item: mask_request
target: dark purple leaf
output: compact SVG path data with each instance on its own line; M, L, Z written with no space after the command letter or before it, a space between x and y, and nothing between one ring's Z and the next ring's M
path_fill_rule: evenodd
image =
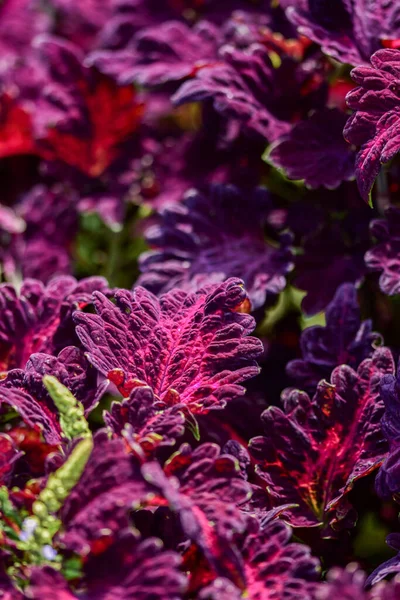
M363 198L368 201L375 180L383 164L387 163L400 151L400 99L398 82L400 77L400 50L386 49L377 51L371 58L372 67L358 67L352 71L352 77L359 87L351 91L346 98L348 106L356 111L347 122L344 132L344 136L349 142L361 147L356 160L356 176L360 192Z
M338 288L333 300L326 309L326 327L316 326L307 328L302 334L300 342L303 358L291 361L287 366L287 373L300 388L313 392L318 382L323 379L329 379L332 371L338 365L346 364L353 368L357 368L360 363L371 355L373 351L373 347L381 342L381 336L377 333L372 332L372 324L370 320L361 322L356 288L351 284L344 284Z
M264 189L260 188L243 193L233 186L212 186L203 192L189 191L181 204L166 208L161 214L161 222L147 229L147 240L154 249L142 255L140 261L141 275L139 283L157 294L178 288L187 291L195 291L206 284L232 277L239 277L244 280L253 310L264 304L267 297L274 298L286 285L286 275L292 267L293 258L289 247L291 240L290 235L280 234L280 248L265 239L264 228L273 208L270 196Z
M295 180L303 180L306 185L312 188L324 187L330 189L336 188L344 181L354 179L354 166L355 156L354 149L344 140L342 132L347 120L346 114L338 109L324 109L313 113L307 120L297 123L288 134L278 141L272 148L268 154L268 160L277 167L283 169L288 177Z

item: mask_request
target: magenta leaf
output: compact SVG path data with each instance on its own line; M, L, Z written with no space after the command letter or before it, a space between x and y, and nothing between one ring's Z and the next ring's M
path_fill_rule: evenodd
M219 576L226 576L237 581L243 581L243 572L238 553L234 544L235 536L244 532L246 525L246 515L238 508L246 502L250 494L250 486L242 479L237 461L231 456L222 454L216 444L206 443L192 451L189 445L184 445L167 462L163 470L155 463L147 463L141 468L145 479L159 491L160 496L164 498L172 511L177 513L183 532L200 550L213 572Z
M19 293L9 284L0 284L0 370L5 371L15 368L24 368L32 353L40 352L55 355L60 350L77 342L71 317L72 311L85 306L91 302L91 294L95 289L107 292L107 283L103 278L97 277L88 278L77 282L73 277L65 276L53 278L45 287L41 281L33 279L25 279Z
M57 445L62 441L61 430L58 411L42 382L44 375L53 375L70 390L83 405L87 414L96 405L103 394L108 384L107 380L97 384L97 373L88 362L81 350L75 347L66 347L57 357L42 353L32 354L24 369L12 369L0 382L0 405L4 403L14 408L28 426L41 431L47 443Z
M387 348L380 348L360 365L357 372L345 365L338 367L333 371L330 384L322 380L312 400L305 392L289 389L283 393L283 409L271 406L263 415L266 437L253 438L250 445L254 457L259 461L258 474L266 482L268 490L277 503L295 502L299 507L287 511L289 522L295 527L327 525L339 526L339 521L352 517L346 496L356 480L369 474L381 464L387 452L387 446L381 431L380 422L384 408L380 392L380 384L384 375L394 373L393 357Z
M118 387L121 394L126 397L134 387L149 385L163 407L179 403L186 405L194 412L223 407L227 401L245 392L240 383L258 373L258 368L255 361L261 354L261 341L252 337L245 337L254 329L254 321L251 316L239 312L248 301L242 282L236 279L229 279L223 284L207 287L194 294L189 294L182 291L173 291L158 298L139 286L133 293L119 289L115 294L113 302L100 293L93 294L97 314L75 313L77 335L88 352L88 358L97 369Z
M295 180L303 180L306 185L312 188L324 187L330 189L336 188L344 181L354 179L354 169L355 153L353 148L344 140L342 132L347 120L346 114L338 109L324 109L314 112L308 119L298 123L282 138L273 146L267 156L267 160L277 167L283 169L288 177Z
M289 527L277 519L256 533L247 536L242 552L246 577L246 588L245 597L251 600L281 598L287 600L295 600L299 599L310 600L314 598L313 594L317 586L315 582L319 579L320 568L318 559L312 557L309 549L305 544L289 543L291 532Z

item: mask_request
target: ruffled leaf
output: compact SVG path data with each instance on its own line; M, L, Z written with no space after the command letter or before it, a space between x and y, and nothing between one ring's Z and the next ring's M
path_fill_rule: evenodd
M326 309L326 327L316 326L307 328L302 334L300 342L303 358L291 361L287 366L287 372L300 388L313 392L318 382L323 379L329 379L333 369L339 365L345 364L356 369L360 363L372 354L374 345L378 345L381 341L381 336L377 333L372 332L372 324L370 320L361 321L356 288L351 284L344 284L338 288L333 300Z
M290 235L277 235L280 247L267 242L264 235L264 227L273 207L269 195L261 187L244 195L234 186L212 186L203 193L194 191L188 192L183 203L163 211L161 223L148 229L147 240L154 249L142 255L140 260L141 276L138 283L156 293L162 293L175 288L191 291L195 291L205 285L233 276L243 278L253 309L260 308L267 298L274 298L286 285L286 275L292 267L292 254L289 246L291 241Z
M338 526L345 517L351 517L347 496L356 480L369 474L381 464L387 452L387 447L381 431L380 422L384 408L380 392L380 384L384 376L394 372L393 358L387 347L376 350L372 358L364 361L356 372L348 366L337 367L332 374L331 383L321 382L314 397L310 399L306 393L288 389L282 396L284 408L270 407L262 416L267 436L255 438L251 441L251 451L260 464L256 470L268 486L268 490L277 503L292 502L298 504L298 508L290 510L288 520L294 526L317 526L331 523Z
M248 300L240 280L230 279L222 284L206 288L192 295L181 291L172 291L158 299L154 295L140 287L131 292L120 290L115 293L114 303L98 292L93 295L97 315L76 313L77 333L88 352L88 358L97 369L116 385L123 396L127 397L134 387L149 385L164 407L181 402L195 412L224 406L226 401L244 392L241 382L258 373L255 360L261 353L261 342L254 338L245 336L254 328L254 320L248 315L238 312Z
M350 142L361 147L356 159L356 176L360 192L363 198L368 202L374 181L381 169L382 164L388 163L400 150L400 99L398 82L400 77L400 50L387 49L376 52L371 58L372 67L360 67L352 70L352 77L359 86L348 94L346 99L349 107L356 111L349 119L344 130L344 136Z

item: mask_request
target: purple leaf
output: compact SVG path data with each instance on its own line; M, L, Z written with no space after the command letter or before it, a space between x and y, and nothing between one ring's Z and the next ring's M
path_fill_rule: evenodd
M187 192L183 203L166 209L161 214L161 223L147 229L147 241L155 249L142 255L140 260L141 276L138 283L156 293L162 293L175 288L193 292L206 284L234 276L243 278L253 309L257 309L264 304L267 297L274 298L286 285L286 275L292 267L292 256L289 246L291 239L289 235L282 234L279 239L282 246L272 245L265 240L264 227L273 209L270 196L264 189L260 188L243 193L233 186L212 186L203 193L195 190Z
M25 279L19 293L9 284L0 284L0 370L4 371L15 368L24 368L32 353L41 352L54 355L60 350L77 342L71 315L73 310L83 307L90 303L90 294L94 289L108 291L107 283L103 278L97 277L89 278L78 282L72 277L64 276L52 279L46 287L39 281L32 279Z
M83 405L87 414L96 405L104 392L108 381L97 384L97 373L86 359L82 351L74 347L66 347L57 357L41 353L32 354L26 365L25 370L19 369L14 369L8 372L6 377L0 381L0 404L5 403L14 408L28 426L43 431L43 435L47 443L56 445L61 442L61 432L58 411L48 394L42 382L44 375L53 375L68 388Z
M235 536L244 532L246 525L246 516L239 508L250 496L250 487L241 477L239 467L235 459L228 455L221 454L217 444L206 443L193 450L186 444L166 462L163 472L156 463L147 463L141 468L145 479L158 490L161 496L165 498L171 510L178 514L182 529L185 535L198 547L212 569L219 576L226 576L239 581L242 577L242 568L234 543ZM175 483L179 481L179 488Z
M254 44L245 51L236 50L229 45L220 50L221 60L213 66L206 67L198 71L195 78L183 84L172 99L177 106L187 102L195 102L211 99L217 112L230 119L237 119L249 133L261 136L272 142L290 131L292 120L300 113L305 113L319 100L319 95L324 96L323 86L311 85L310 71L307 71L306 65L300 66L293 60L283 56L282 63L278 68L274 68L267 51L261 44ZM311 91L302 95L300 90L305 89L309 82ZM313 71L317 70L315 64Z
M381 382L381 395L383 399L385 408L381 423L383 435L384 435L389 444L389 452L387 457L378 473L376 484L378 494L383 497L388 497L400 491L400 372L398 367L396 376L389 374L384 377Z
M116 542L98 557L94 556L90 557L85 567L84 584L87 590L84 596L87 600L172 600L181 600L185 587L185 576L179 571L180 559L179 555L173 552L164 550L161 541L155 537L141 541L133 531L121 531ZM34 568L28 595L34 600L74 600L82 597L81 593L74 594L60 573L50 567Z
M380 334L372 332L372 324L370 320L361 322L359 305L358 305L356 288L351 284L343 284L338 289L333 300L326 309L326 327L317 326L309 327L302 333L300 342L303 358L291 361L287 366L287 373L300 388L313 392L318 382L323 379L329 379L332 371L338 365L346 364L353 368L357 368L360 363L371 355L374 347L382 341Z
M246 582L246 588L245 597L250 600L280 598L290 600L296 600L301 598L305 600L312 600L314 597L313 593L317 587L315 582L319 579L320 568L318 559L314 558L310 555L310 550L306 545L297 543L289 543L292 530L286 525L278 520L271 523L254 535L248 535L242 549L242 553L245 566Z
M305 184L312 188L324 187L330 189L336 188L344 181L354 179L354 170L355 152L348 143L344 140L342 132L347 120L346 114L337 109L324 109L315 112L306 120L296 124L287 135L280 139L271 149L267 158L273 165L284 170L288 177L295 180L304 180Z
M376 220L371 222L371 234L377 240L377 245L366 252L365 257L365 261L368 268L374 271L380 271L379 285L383 293L390 295L394 295L400 293L400 268L399 263L400 241L400 210L394 207L388 207L385 212L385 219Z
M154 495L154 488L146 483L141 474L139 460L133 455L128 453L123 440L119 439L109 440L105 432L99 432L94 439L95 445L85 469L79 481L70 494L62 510L61 516L65 530L60 540L66 547L80 554L86 555L100 544L104 538L113 540L119 531L129 526L129 511L138 507L149 495Z
M349 119L344 130L344 136L349 142L361 147L356 160L356 176L360 192L363 198L368 201L372 187L382 165L389 162L400 150L400 99L398 85L398 81L400 77L400 50L387 49L376 52L371 58L372 67L360 67L352 70L352 77L359 86L348 94L346 99L349 107L356 111Z
M287 16L298 29L298 32L321 45L324 52L341 62L356 65L367 64L371 55L382 46L382 40L397 40L400 36L400 11L396 2L388 2L384 0L337 0L333 3L328 0L284 0L283 5L288 7Z
M268 490L277 503L292 502L298 504L298 508L290 510L288 521L295 527L327 525L339 526L345 517L351 517L347 496L356 480L369 474L381 464L385 457L387 448L380 426L384 407L380 394L380 383L385 375L393 373L394 367L391 352L386 348L380 348L360 365L357 372L345 365L336 368L332 374L331 383L321 382L313 399L303 392L289 389L282 396L283 408L271 407L262 414L267 437L259 437L252 439L250 449L259 463L257 470L268 486Z
M129 428L131 437L138 443L147 454L153 453L155 448L162 446L168 446L173 445L176 439L183 435L185 428L185 418L186 407L177 405L165 410L157 410L155 395L149 386L133 388L128 398L120 402L114 401L111 406L110 411L106 411L104 415L105 424L117 435L121 435L124 429Z
M187 405L193 412L223 407L227 401L245 392L240 383L258 373L255 359L261 355L262 345L258 339L246 337L254 327L254 321L249 315L238 312L248 301L242 282L236 279L229 279L223 284L208 287L192 295L178 290L170 292L158 299L151 293L140 287L131 292L120 290L115 293L114 303L100 293L93 294L97 315L76 313L77 333L88 352L88 358L97 369L117 386L122 395L127 396L134 387L149 385L162 406L166 407L177 403Z
M159 25L145 29L136 34L134 47L120 51L102 51L93 53L90 59L90 63L95 65L99 70L116 79L119 84L124 85L134 82L144 86L154 86L176 81L192 76L200 69L208 64L217 62L218 43L222 39L219 29L210 23L203 21L190 28L185 24L178 21L167 21Z

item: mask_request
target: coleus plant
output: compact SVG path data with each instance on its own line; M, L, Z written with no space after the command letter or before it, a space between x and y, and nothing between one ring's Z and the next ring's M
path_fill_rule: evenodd
M400 89L400 8L395 0L234 0L69 0L3 0L0 9L0 393L0 598L7 600L271 600L394 600L399 596L400 554L397 514L400 492L400 383L396 363L400 354L399 261L398 227L400 178L398 125Z

